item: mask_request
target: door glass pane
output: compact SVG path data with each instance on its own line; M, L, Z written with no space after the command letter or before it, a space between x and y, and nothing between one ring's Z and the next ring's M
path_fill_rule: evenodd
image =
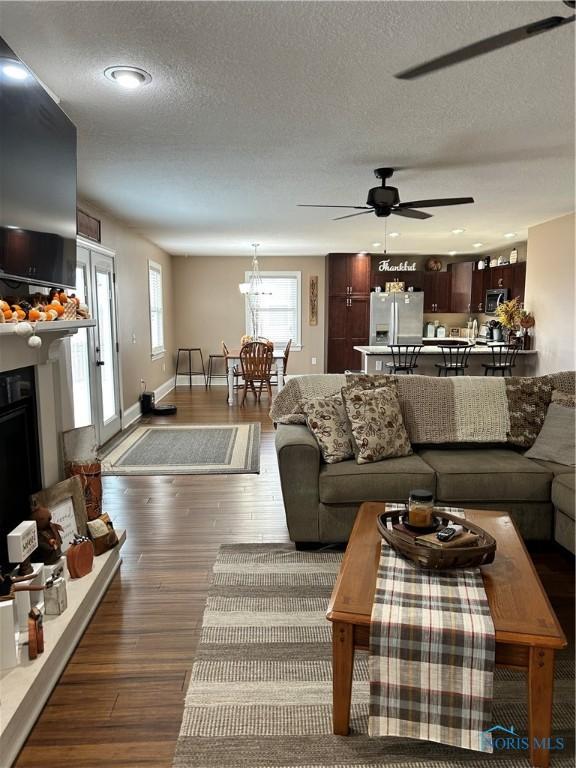
M70 338L73 391L74 426L78 428L92 423L89 363L88 334L87 329L83 328ZM85 268L82 264L76 268L76 295L83 303L86 298L86 279Z
M105 364L99 367L101 379L102 413L104 423L116 415L117 410L114 381L114 365L111 298L112 286L110 273L96 270L96 297L98 308L98 324L99 350L98 359Z

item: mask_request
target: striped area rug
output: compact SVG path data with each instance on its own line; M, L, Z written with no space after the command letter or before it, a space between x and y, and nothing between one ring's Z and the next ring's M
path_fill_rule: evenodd
M352 734L347 737L332 736L331 677L331 630L324 616L342 555L336 552L295 552L291 545L254 544L222 546L214 570L203 622L201 641L192 673L173 768L488 768L496 765L505 768L526 768L529 764L526 751L497 751L492 756L407 738L368 738L368 681L367 654L357 653L351 718ZM574 748L573 661L566 656L558 661L556 671L554 736L565 739L565 749L552 753L552 768L574 768ZM527 731L527 704L524 674L499 669L496 674L494 721L524 736Z

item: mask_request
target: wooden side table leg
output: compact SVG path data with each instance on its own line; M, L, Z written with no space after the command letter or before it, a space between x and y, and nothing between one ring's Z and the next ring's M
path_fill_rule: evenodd
M554 650L535 647L531 647L529 656L528 679L529 731L531 765L537 768L548 768L550 760L550 742L552 723L552 707L554 676Z
M353 625L346 623L334 622L332 631L333 635L333 732L337 735L348 735L349 727L354 657L353 632Z

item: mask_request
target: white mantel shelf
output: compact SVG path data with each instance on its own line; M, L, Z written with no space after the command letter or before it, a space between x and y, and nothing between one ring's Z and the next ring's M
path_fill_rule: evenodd
M59 333L65 335L76 332L79 328L92 327L96 325L96 321L92 319L85 320L61 320L37 322L32 324L37 335L45 333ZM0 336L9 336L13 335L19 338L16 332L17 323L8 322L0 324Z

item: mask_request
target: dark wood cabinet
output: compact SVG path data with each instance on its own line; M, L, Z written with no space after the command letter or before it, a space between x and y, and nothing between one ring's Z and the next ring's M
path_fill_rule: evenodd
M447 313L451 311L451 278L452 276L450 272L424 272L424 312L430 312Z
M510 267L512 274L510 284L510 298L518 298L522 303L524 302L525 292L526 262L518 262Z
M361 368L361 354L352 348L357 345L367 345L369 338L369 318L371 261L369 254L329 254L328 259L328 290L327 373L341 373L348 369L357 370Z
M371 258L368 254L360 253L343 253L341 254L329 254L329 276L328 287L330 296L359 295L367 295L370 291Z
M451 312L460 313L469 313L471 309L472 280L474 271L474 262L460 262L450 265L449 270L451 274Z
M485 288L487 272L487 269L481 270L475 269L472 274L471 295L471 313L479 313L484 312L485 300Z

